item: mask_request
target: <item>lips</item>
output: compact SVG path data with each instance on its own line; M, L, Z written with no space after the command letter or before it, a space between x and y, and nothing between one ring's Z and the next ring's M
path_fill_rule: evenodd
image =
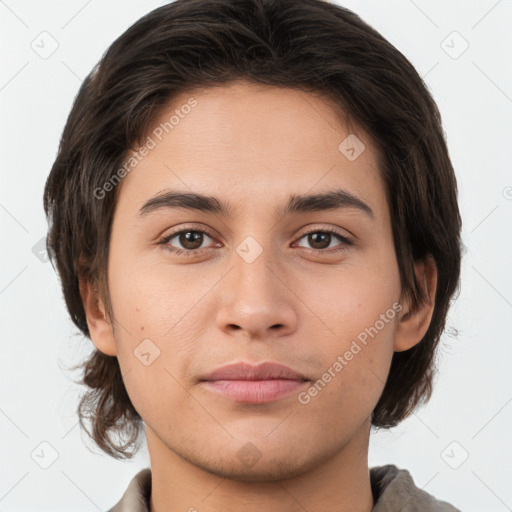
M236 363L227 365L217 369L204 377L200 380L212 381L221 380L267 380L280 379L302 381L308 380L306 377L286 366L276 363L270 362L266 362L255 366L247 363Z
M242 403L253 404L261 404L274 401L287 396L294 392L298 392L309 384L308 378L288 367L277 363L267 362L256 366L246 363L237 363L224 366L214 371L202 378L201 383L204 388L229 400Z

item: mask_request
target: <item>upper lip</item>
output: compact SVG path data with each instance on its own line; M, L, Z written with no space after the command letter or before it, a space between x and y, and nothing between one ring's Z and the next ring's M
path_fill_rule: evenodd
M242 362L225 365L204 376L202 380L212 381L213 380L264 380L277 379L300 380L308 380L303 375L282 364L271 362L266 362L256 365Z

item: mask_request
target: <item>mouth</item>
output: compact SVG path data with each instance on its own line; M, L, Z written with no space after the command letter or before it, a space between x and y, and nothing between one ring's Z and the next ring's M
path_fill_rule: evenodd
M200 382L206 389L234 401L242 403L265 403L277 400L298 391L310 382L306 377L286 366L277 363L267 362L256 366L246 363L237 363L224 366L203 377Z

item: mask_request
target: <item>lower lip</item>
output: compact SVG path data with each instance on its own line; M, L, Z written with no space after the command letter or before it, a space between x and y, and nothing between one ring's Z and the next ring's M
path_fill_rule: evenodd
M207 388L228 398L239 402L252 403L264 403L279 399L298 390L305 385L308 381L284 379L273 379L269 380L227 380L205 381L203 383Z

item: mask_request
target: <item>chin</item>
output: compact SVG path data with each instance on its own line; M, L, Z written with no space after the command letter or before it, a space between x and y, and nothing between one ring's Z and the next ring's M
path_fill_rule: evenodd
M236 440L236 450L226 447L216 453L211 453L212 445L203 450L191 452L184 452L182 446L179 455L189 462L205 471L225 479L243 482L269 482L296 477L310 470L330 456L324 448L309 446L307 442L300 445L287 446L283 441L277 446L273 445L266 440L266 447L264 442L254 439L243 444Z
M202 466L204 470L223 478L235 481L246 482L272 482L296 477L308 471L313 465L311 461L300 461L292 457L287 457L283 459L277 459L274 457L271 459L260 459L254 465L250 467L243 462L228 460L220 460L213 464L209 464Z

